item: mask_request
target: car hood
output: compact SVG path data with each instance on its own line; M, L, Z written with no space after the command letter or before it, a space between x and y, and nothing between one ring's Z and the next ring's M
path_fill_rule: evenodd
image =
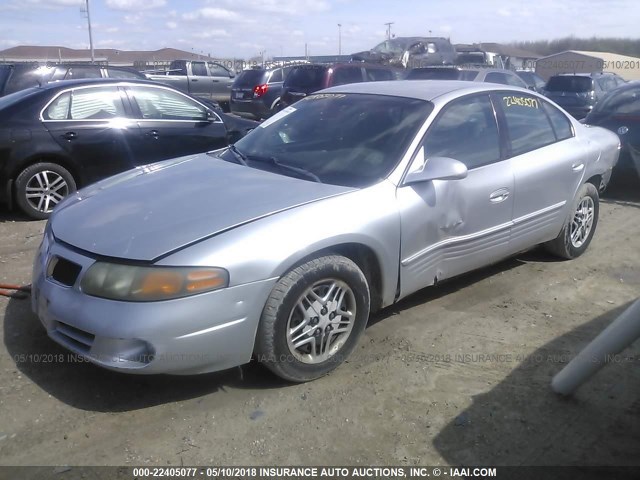
M205 154L166 161L129 171L98 183L74 194L59 205L50 219L50 228L57 239L79 249L101 256L146 261L150 261L209 237L278 212L354 190L353 188L322 184L276 174L227 162Z

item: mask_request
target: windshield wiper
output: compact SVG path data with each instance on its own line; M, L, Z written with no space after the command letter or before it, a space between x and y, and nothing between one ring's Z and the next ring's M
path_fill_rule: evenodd
M248 160L247 156L239 150L237 148L233 143L228 146L228 150L232 152L238 163L244 166L248 166L247 160Z
M272 156L271 157L263 156L265 157L249 155L251 156L244 156L249 160L270 164L275 166L283 170L287 170L291 172L296 173L303 176L308 178L318 183L322 183L319 177L315 174L305 169L287 164L281 163L277 158Z

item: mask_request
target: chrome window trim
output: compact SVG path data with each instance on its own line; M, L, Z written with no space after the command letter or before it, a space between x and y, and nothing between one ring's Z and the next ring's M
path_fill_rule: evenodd
M157 89L167 90L179 94L189 100L194 101L199 105L215 115L215 120L211 123L224 123L218 113L196 99L188 96L182 92L176 89L161 85L142 84L124 81L124 82L98 84L94 85L87 85L67 88L60 91L46 103L39 113L39 120L42 122L86 122L86 119L72 119L60 120L44 119L44 113L57 98L66 93L84 89L108 87L112 86L116 88L121 87L130 87L139 86ZM206 122L206 120L162 120L142 119L126 116L128 117L116 117L109 119L98 119L92 121L108 123L116 118L134 121L176 122L187 122L191 123L198 122Z

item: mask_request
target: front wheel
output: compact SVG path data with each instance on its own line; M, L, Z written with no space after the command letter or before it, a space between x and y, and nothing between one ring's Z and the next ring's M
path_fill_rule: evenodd
M16 202L23 212L32 218L40 220L48 218L56 205L67 195L76 191L76 183L70 172L60 165L53 163L36 163L24 169L17 177L15 182L16 196Z
M593 184L587 183L582 186L579 191L573 206L571 215L557 238L546 244L547 249L552 253L562 258L568 259L572 259L576 258L584 253L588 247L594 235L598 221L599 211L599 196L597 188Z
M284 275L274 287L264 308L258 329L255 352L259 361L281 378L294 382L304 382L316 379L330 372L343 362L353 350L367 323L370 305L370 294L367 281L363 273L355 263L343 256L330 255L320 257L303 264Z

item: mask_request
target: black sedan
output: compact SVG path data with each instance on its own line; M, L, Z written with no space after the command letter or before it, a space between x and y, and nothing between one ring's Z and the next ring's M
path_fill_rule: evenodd
M603 127L617 133L621 141L622 150L614 173L620 176L632 175L637 178L640 174L640 82L632 82L616 89L607 94L596 106L586 118L584 123Z
M161 160L221 148L234 142L255 127L258 123L224 114L215 108L173 88L146 81L98 79L60 82L25 90L0 98L0 200L11 207L15 202L30 218L46 219L58 202L76 189L122 171Z

